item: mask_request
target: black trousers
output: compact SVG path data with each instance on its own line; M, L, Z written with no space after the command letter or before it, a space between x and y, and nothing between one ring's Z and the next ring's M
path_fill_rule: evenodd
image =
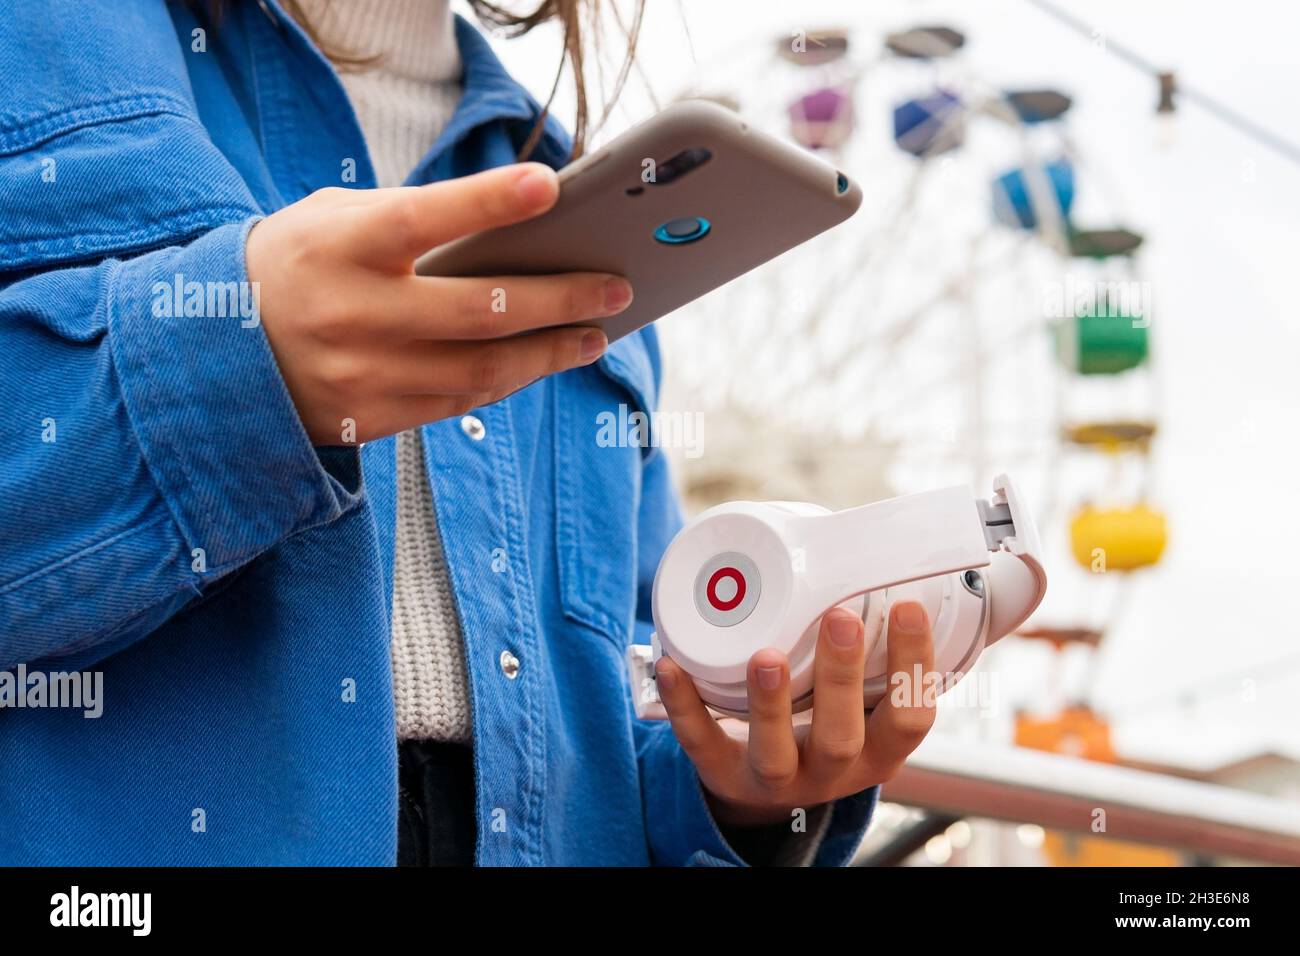
M397 865L402 866L473 866L476 843L475 790L472 749L468 745L428 740L410 740L398 742L399 800Z

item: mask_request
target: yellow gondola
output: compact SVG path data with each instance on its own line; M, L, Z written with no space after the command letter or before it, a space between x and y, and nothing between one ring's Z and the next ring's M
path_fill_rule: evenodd
M1160 560L1167 543L1167 528L1165 516L1144 503L1126 507L1106 508L1083 507L1072 519L1070 529L1072 552L1077 562L1086 569L1095 572L1132 570L1153 565Z

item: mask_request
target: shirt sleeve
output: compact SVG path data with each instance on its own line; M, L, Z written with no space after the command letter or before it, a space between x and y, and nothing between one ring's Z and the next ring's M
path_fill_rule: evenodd
M49 659L63 666L85 667L151 632L214 584L290 534L336 518L359 501L360 470L356 448L314 449L300 422L250 299L243 248L254 218L217 227L189 244L75 268L52 269L0 285L0 401L8 411L0 428L13 455L0 480L0 667Z

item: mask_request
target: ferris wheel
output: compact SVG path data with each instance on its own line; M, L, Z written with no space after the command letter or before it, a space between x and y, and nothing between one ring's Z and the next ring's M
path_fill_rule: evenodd
M709 454L680 462L687 507L696 510L729 498L812 500L836 508L956 482L984 488L998 472L1012 473L1034 503L1045 543L1078 578L1060 601L1049 600L1021 634L1059 647L1100 644L1122 614L1140 570L1159 561L1167 540L1164 516L1156 509L1152 451L1160 415L1158 367L1152 360L1151 303L1140 269L1144 236L1128 227L1116 202L1085 215L1075 194L1102 193L1103 174L1069 134L1070 96L1056 89L1005 89L979 76L961 55L966 36L950 26L926 25L892 33L838 27L777 37L766 47L738 49L714 75L703 67L685 96L710 97L742 110L749 122L817 151L864 186L863 208L846 223L699 301L661 327L671 362L664 403L706 413Z

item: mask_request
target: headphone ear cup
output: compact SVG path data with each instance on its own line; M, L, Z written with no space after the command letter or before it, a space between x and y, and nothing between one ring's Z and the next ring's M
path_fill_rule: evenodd
M888 591L876 591L865 595L866 605L864 616L865 648L867 667L865 672L868 676L872 673L871 664L875 659L880 659L883 671L885 646L886 598Z
M807 649L804 653L790 656L791 694L795 711L800 712L812 706L812 694L815 672L815 652L822 620L819 616L808 628L799 642L800 646ZM880 614L869 604L864 615L864 601L867 595L859 595L836 605L863 619L866 630L866 642L867 654L871 652L873 637L872 626L868 621L874 613L879 620ZM876 637L880 632L880 624L878 619L875 626Z
M1042 586L1028 566L1016 556L1005 552L996 552L991 555L992 560L986 575L989 582L987 599L991 601L988 643L992 643L1019 627L1036 609L1042 598Z
M888 614L893 605L902 601L918 601L926 608L934 641L934 667L941 674L948 675L957 671L960 664L971 665L983 645L983 605L980 598L962 588L959 572L910 582L870 594L867 623L867 657L864 675L864 705L870 710L890 691L888 668Z
M944 598L952 589L949 574L938 577L918 580L871 593L869 613L876 617L877 637L873 645L868 631L868 648L865 675L868 680L884 677L887 667L887 657L888 613L894 604L905 601L917 601L925 607L936 642L936 653L940 649L939 645L945 632L941 618L948 602Z

